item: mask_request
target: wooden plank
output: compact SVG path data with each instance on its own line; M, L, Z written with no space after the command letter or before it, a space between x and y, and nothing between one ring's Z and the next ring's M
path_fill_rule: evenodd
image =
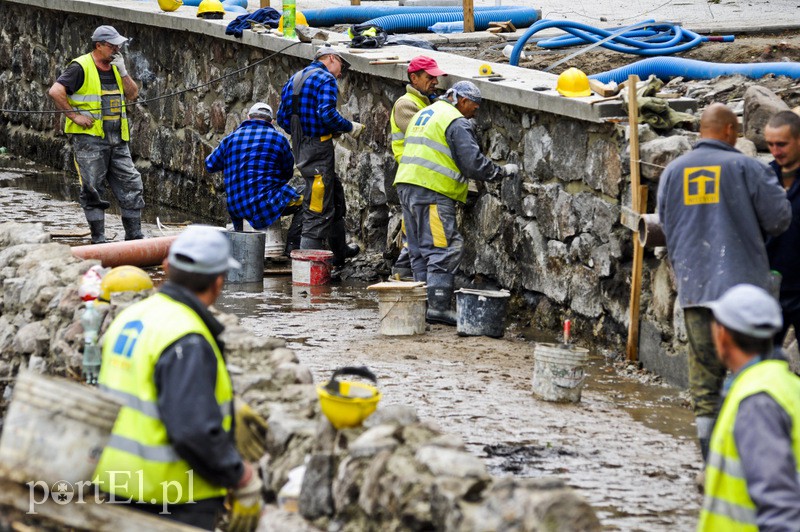
M260 0L260 8L271 7L270 4L270 0Z
M474 20L474 7L473 0L462 0L463 5L464 27L464 33L471 33L475 31Z
M379 65L400 64L406 64L410 63L410 60L406 60L396 59L394 60L377 60L369 61L370 66L371 65Z
M638 231L639 222L641 217L641 214L626 206L621 206L620 219L620 223L625 227L635 232Z
M641 185L639 158L640 157L638 131L638 104L636 90L639 79L635 74L628 77L628 112L629 124L631 172L631 199L633 212L640 214L647 206L647 187ZM631 289L629 311L629 324L626 351L626 359L630 362L638 362L639 326L640 303L642 276L643 248L639 241L638 232L633 232L633 238L634 250L631 277Z
M619 93L619 86L613 87L613 88L597 80L591 79L589 81L589 85L592 91L604 98L614 96Z
M638 104L636 90L639 79L637 75L630 75L627 82L628 90L628 112L629 122L631 182L632 206L634 211L640 213L642 212L638 203L638 193L641 177L639 159L640 155L639 150L638 121Z

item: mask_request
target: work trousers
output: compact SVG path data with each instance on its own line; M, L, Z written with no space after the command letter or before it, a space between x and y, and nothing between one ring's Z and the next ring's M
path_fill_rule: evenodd
M711 310L703 307L684 308L685 323L690 346L688 361L688 368L690 391L692 398L695 417L714 417L718 414L721 403L721 389L726 373L726 369L717 357L711 334L711 325L713 318Z
M455 274L459 266L463 250L463 239L457 229L456 218L456 201L427 188L400 182L396 187L402 208L411 265L415 279L425 279L428 274Z
M81 188L79 200L88 221L104 220L104 211L111 205L106 199L106 182L120 205L122 218L138 218L145 204L143 197L143 186L141 176L134 166L128 144L118 135L106 134L105 138L82 134L74 134L72 138L75 165L78 172Z
M317 138L303 137L299 143L296 156L297 166L304 180L305 188L303 203L303 217L302 236L305 238L326 241L332 234L332 228L346 216L346 206L343 186L335 171L334 146L331 137L324 141Z

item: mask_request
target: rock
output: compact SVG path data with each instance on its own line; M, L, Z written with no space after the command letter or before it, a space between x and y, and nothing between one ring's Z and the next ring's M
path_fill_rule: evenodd
M307 519L313 520L323 516L333 515L332 483L334 468L334 456L329 454L316 454L311 456L307 464L298 501L299 511L301 515Z
M391 450L385 450L378 453L373 459L364 473L363 482L359 494L358 501L358 505L368 516L372 516L379 507L380 484L385 474L386 466L391 456Z
M743 126L744 136L755 144L756 148L763 151L769 149L763 135L765 126L770 118L779 111L789 110L788 105L783 100L770 90L760 85L752 85L746 91L744 97L744 109Z
M286 511L273 506L268 505L266 510L261 516L255 532L284 532L288 531L297 532L322 532L322 530L313 526L302 518L298 513Z
M403 426L410 425L419 421L416 411L413 407L406 405L395 405L381 406L370 416L364 421L363 426L368 428L388 424L393 424Z
M755 145L755 143L748 139L743 137L739 137L736 143L735 148L744 154L750 157L755 157L758 155L758 151Z
M679 156L691 150L691 145L685 136L676 135L669 137L660 137L654 140L644 143L640 145L641 173L643 177L656 181L659 179L664 167Z
M671 279L670 268L669 264L665 261L661 261L655 271L651 273L651 286L652 298L650 306L659 322L664 322L669 323L673 315L673 308L676 296L676 291Z
M467 477L482 478L488 478L488 474L482 461L473 455L466 452L452 449L428 445L422 447L415 453L415 459L425 466L435 475L447 476L463 478Z
M399 443L395 436L398 431L398 427L394 425L378 425L362 433L349 447L349 452L351 456L358 458L372 456L384 451L391 451L397 447Z
M41 355L48 352L50 336L43 322L34 322L26 324L18 330L12 343L12 347L15 352L25 354Z
M596 134L589 141L586 163L587 164L585 182L593 188L613 197L619 195L619 187L622 180L622 168L619 147L615 141Z

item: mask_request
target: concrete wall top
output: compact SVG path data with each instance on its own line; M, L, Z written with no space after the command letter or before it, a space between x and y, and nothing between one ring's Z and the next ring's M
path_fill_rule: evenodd
M408 60L421 53L433 57L449 75L441 79L439 88L446 88L458 81L467 80L474 82L481 90L484 99L535 111L541 111L586 121L599 122L626 116L626 111L620 101L598 103L599 97L563 98L555 90L557 75L503 64L491 63L493 71L504 76L504 80L495 82L475 78L483 61L443 52L430 51L408 46L392 46L356 54L340 44L343 54L351 64L354 71L368 75L403 81L407 79L406 64L371 65L370 61L387 55L398 56L400 60ZM310 60L316 48L313 44L306 44L273 35L245 31L241 40L225 34L226 26L239 14L226 12L223 20L204 20L196 17L196 7L184 6L171 13L162 12L154 0L1 0L3 2L17 3L56 11L97 16L132 23L164 28L169 31L185 31L207 35L267 50Z

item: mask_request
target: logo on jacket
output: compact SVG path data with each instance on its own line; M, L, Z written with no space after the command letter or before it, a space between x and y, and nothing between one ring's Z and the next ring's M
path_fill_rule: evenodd
M127 358L131 357L140 333L143 329L143 323L139 320L134 320L125 324L115 342L112 351L114 355L122 356Z
M721 166L709 166L705 167L690 167L684 169L684 205L712 204L719 203L719 189L721 170Z
M425 126L432 116L433 116L434 112L432 109L428 108L420 112L418 117L415 122L415 126Z

